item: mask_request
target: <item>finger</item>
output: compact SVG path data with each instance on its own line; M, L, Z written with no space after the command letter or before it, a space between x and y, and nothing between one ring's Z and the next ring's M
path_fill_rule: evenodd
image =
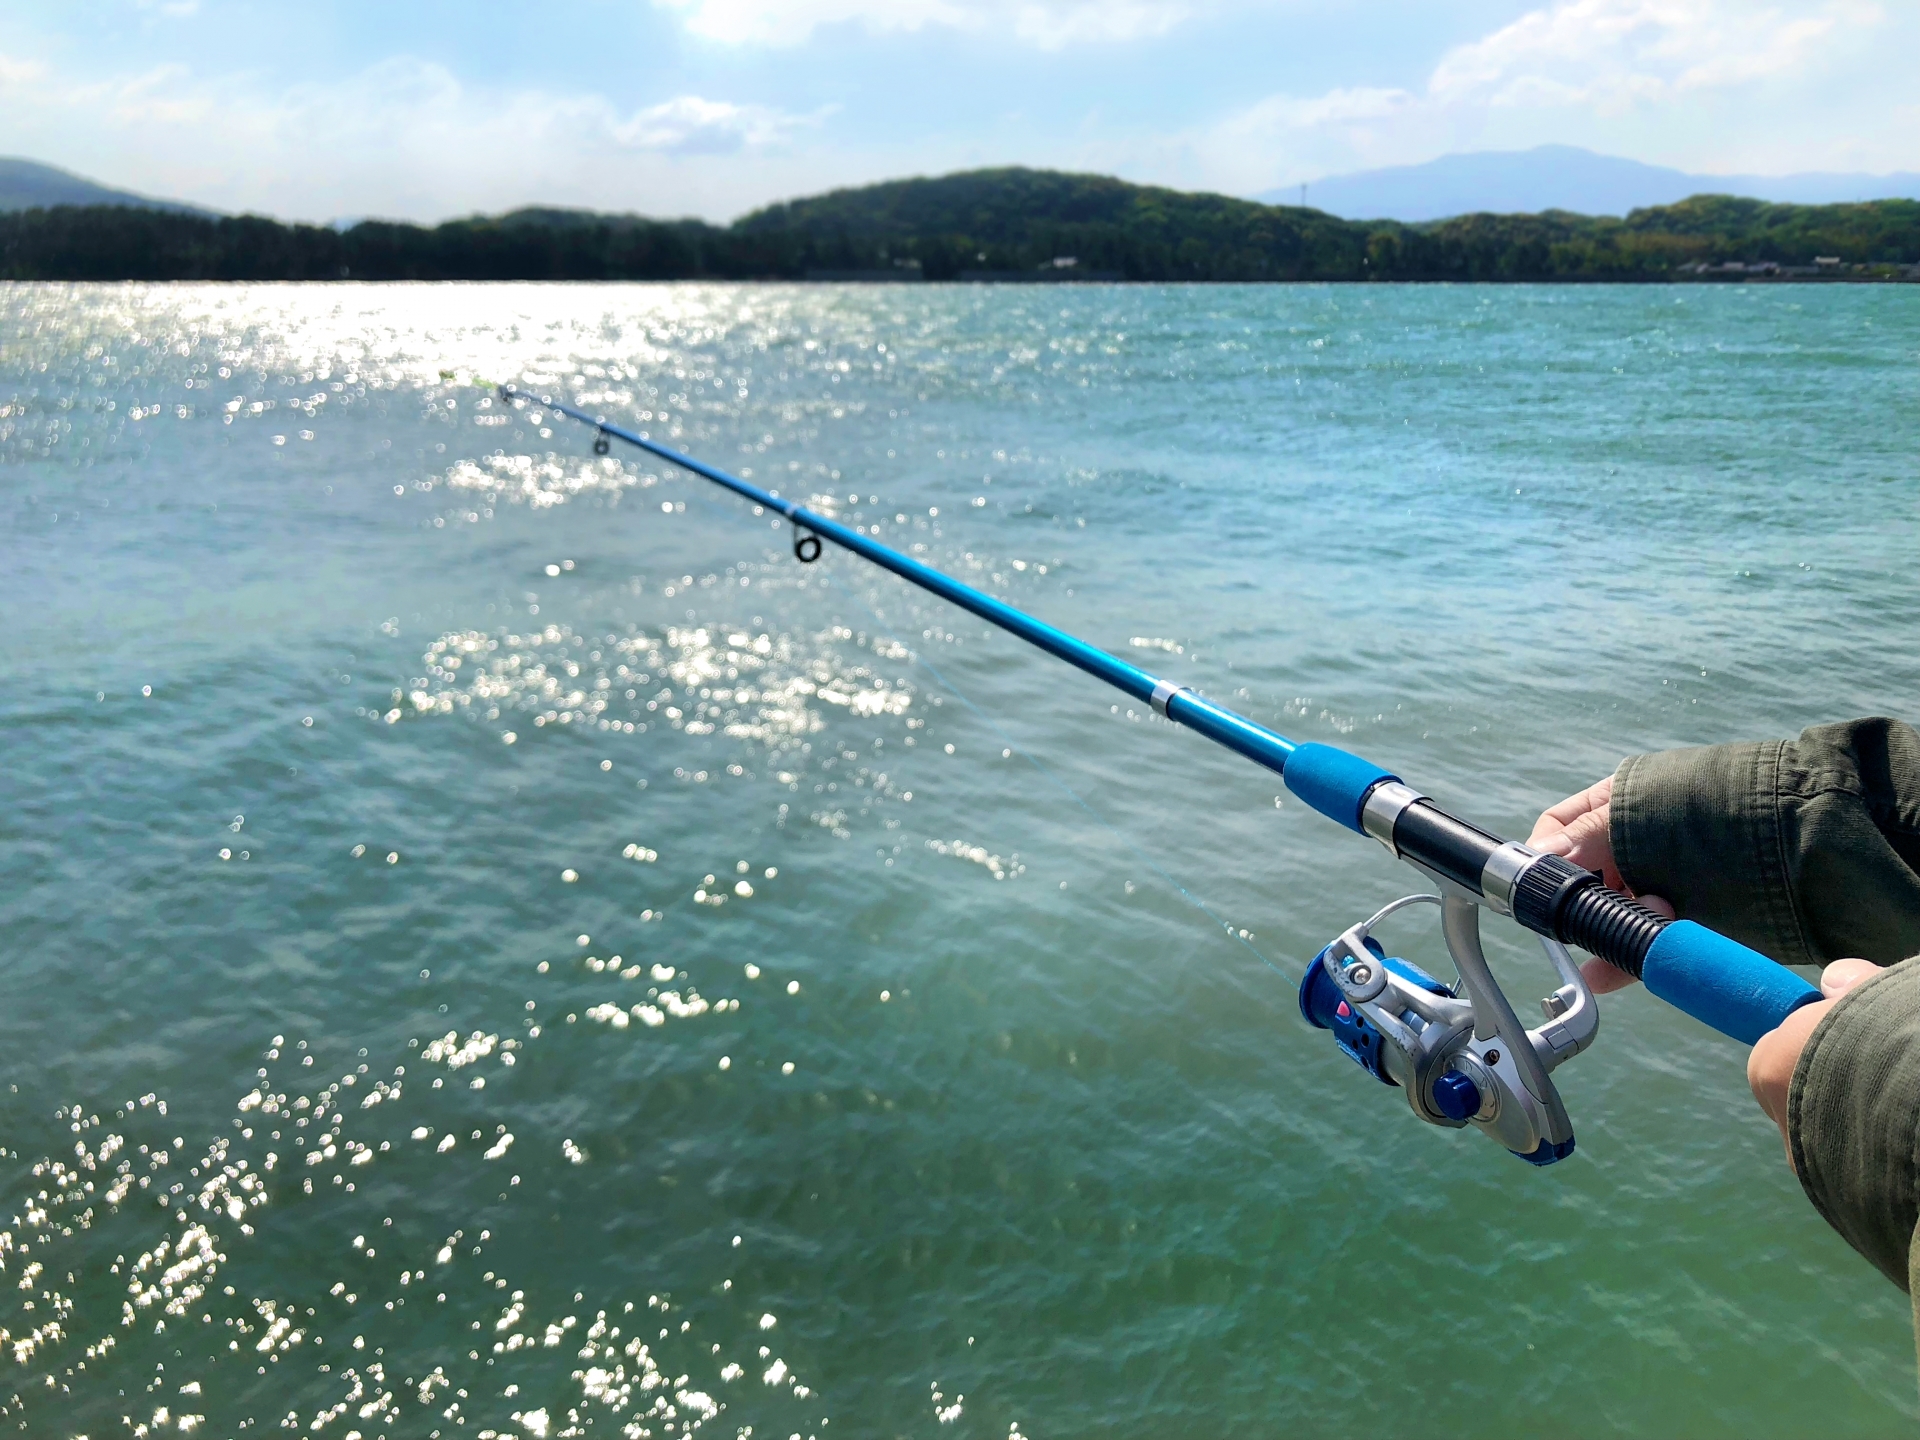
M1563 826L1585 813L1595 805L1594 793L1598 785L1589 787L1571 795L1547 809L1543 814L1544 819ZM1606 803L1604 797L1597 803Z
M1609 962L1599 959L1590 959L1582 964L1581 973L1591 991L1597 995L1611 993L1638 983L1637 979Z
M1600 860L1603 852L1610 852L1610 807L1604 807L1589 811L1569 823L1563 833L1573 842L1569 856L1577 862ZM1586 868L1597 868L1597 864L1588 864Z
M1603 806L1576 819L1563 833L1567 840L1567 848L1555 851L1580 867L1598 872L1607 885L1617 890L1625 887L1614 860L1610 837L1610 807Z
M1531 847L1544 849L1550 840L1564 831L1564 825L1552 816L1551 812L1542 812L1535 822L1525 843Z
M1843 959L1831 963L1823 969L1820 979L1820 988L1824 997L1830 1000L1836 998L1880 972L1881 967L1860 959Z
M1548 838L1563 832L1567 825L1587 811L1586 796L1587 792L1583 791L1562 801L1540 813L1533 825L1527 844L1536 845Z
M1821 1001L1803 1006L1791 1013L1779 1027L1760 1038L1749 1057L1748 1076L1750 1087L1761 1108L1785 1131L1792 1075L1806 1042L1832 1005L1832 1001Z
M1543 853L1564 856L1573 849L1575 842L1573 838L1564 828L1543 834L1537 829L1527 842L1528 846Z
M1542 818L1564 826L1596 807L1610 803L1613 779L1610 775L1544 811Z
M1650 894L1644 894L1633 897L1643 906L1670 922L1676 918L1676 912L1672 904L1662 897Z

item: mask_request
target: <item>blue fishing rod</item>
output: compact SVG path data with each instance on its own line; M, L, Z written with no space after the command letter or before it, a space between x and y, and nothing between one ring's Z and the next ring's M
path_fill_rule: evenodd
M793 527L793 552L803 564L818 560L828 540L1059 658L1276 774L1297 798L1414 867L1435 889L1398 899L1325 946L1307 970L1298 995L1301 1012L1380 1082L1401 1088L1419 1119L1446 1128L1475 1127L1530 1163L1546 1165L1573 1153L1573 1129L1550 1072L1590 1046L1598 1028L1597 1003L1566 947L1579 946L1645 983L1650 992L1724 1035L1750 1045L1820 992L1784 966L1694 921L1668 921L1562 857L1544 854L1455 817L1385 768L1333 746L1291 740L1182 685L1162 679L813 510L571 404L505 384L499 394L508 403L537 405L595 428L594 452L605 455L615 438L785 517ZM1493 976L1479 939L1482 909L1510 918L1537 936L1561 984L1539 1003L1545 1022L1528 1029ZM1373 931L1401 910L1435 905L1459 978L1446 984L1385 950Z

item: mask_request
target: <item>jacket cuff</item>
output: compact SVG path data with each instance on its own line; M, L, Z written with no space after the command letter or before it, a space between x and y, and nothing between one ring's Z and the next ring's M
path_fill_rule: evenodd
M1909 1260L1920 1202L1915 1189L1920 1137L1913 1096L1920 1093L1920 956L1885 970L1843 995L1812 1033L1796 1066L1789 1092L1788 1143L1802 1188L1819 1213L1863 1256L1904 1291L1909 1289Z
M1610 812L1610 839L1616 864L1630 890L1667 898L1681 916L1700 922L1785 964L1816 964L1820 958L1809 951L1793 906L1792 878L1776 800L1783 742L1771 741L1674 750L1627 758L1615 773Z

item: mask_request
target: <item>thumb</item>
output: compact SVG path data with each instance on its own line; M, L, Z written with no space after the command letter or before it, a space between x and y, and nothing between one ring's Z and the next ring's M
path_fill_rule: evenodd
M1577 816L1558 834L1545 838L1538 848L1548 853L1563 856L1577 866L1601 872L1604 882L1616 889L1623 885L1611 852L1608 811L1604 808Z
M1833 1000L1880 972L1881 967L1861 959L1842 959L1833 962L1825 967L1819 980L1823 998Z

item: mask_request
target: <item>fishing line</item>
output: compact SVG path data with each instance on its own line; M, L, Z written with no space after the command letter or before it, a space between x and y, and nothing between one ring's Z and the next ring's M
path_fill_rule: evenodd
M829 570L820 577L826 585L856 601L874 621L875 628L906 652L912 662L927 672L971 713L987 725L1007 749L1014 752L1132 854L1134 858L1214 922L1232 939L1288 984L1296 983L1294 978L1240 934L1240 928L1232 925L1169 873L1129 837L1092 807L1083 797L1010 735L991 714L975 703L946 674L915 647L903 641L867 599L850 585L839 585ZM688 498L700 512L718 519L724 517L695 490L690 490Z
M1333 746L1290 739L1179 683L1155 675L879 541L882 526L849 525L602 417L550 397L502 385L502 400L530 402L594 427L599 455L614 437L785 518L792 525L795 560L811 564L830 541L1150 706L1154 712L1276 773L1300 801L1412 865L1432 891L1398 901L1339 935L1310 965L1298 991L1301 1013L1378 1079L1401 1089L1418 1119L1447 1128L1474 1126L1531 1164L1551 1164L1574 1152L1573 1128L1549 1072L1591 1045L1598 1023L1595 999L1565 947L1575 944L1645 982L1647 990L1728 1037L1751 1045L1821 993L1785 966L1695 922L1666 919L1565 859L1502 838L1453 815L1379 765ZM1482 910L1510 918L1539 937L1562 985L1539 1002L1546 1024L1524 1027L1488 965L1479 936ZM1461 981L1449 986L1384 952L1370 930L1398 908L1434 904ZM1156 874L1236 939L1239 933L1124 836L913 648L901 647L1040 774ZM1278 975L1285 973L1247 940L1245 947ZM886 626L874 607L856 595L878 626Z
M850 587L836 587L856 598L882 632L906 650L912 662L926 669L941 685L1000 738L1002 742L1128 850L1142 864L1204 914L1221 926L1228 936L1284 980L1295 983L1291 977L1240 933L1239 928L1226 921L1157 863L1130 838L1093 808L1083 797L1013 738L992 715L977 705L933 663L923 657L917 649L902 642L872 605ZM834 584L830 575L826 583Z

